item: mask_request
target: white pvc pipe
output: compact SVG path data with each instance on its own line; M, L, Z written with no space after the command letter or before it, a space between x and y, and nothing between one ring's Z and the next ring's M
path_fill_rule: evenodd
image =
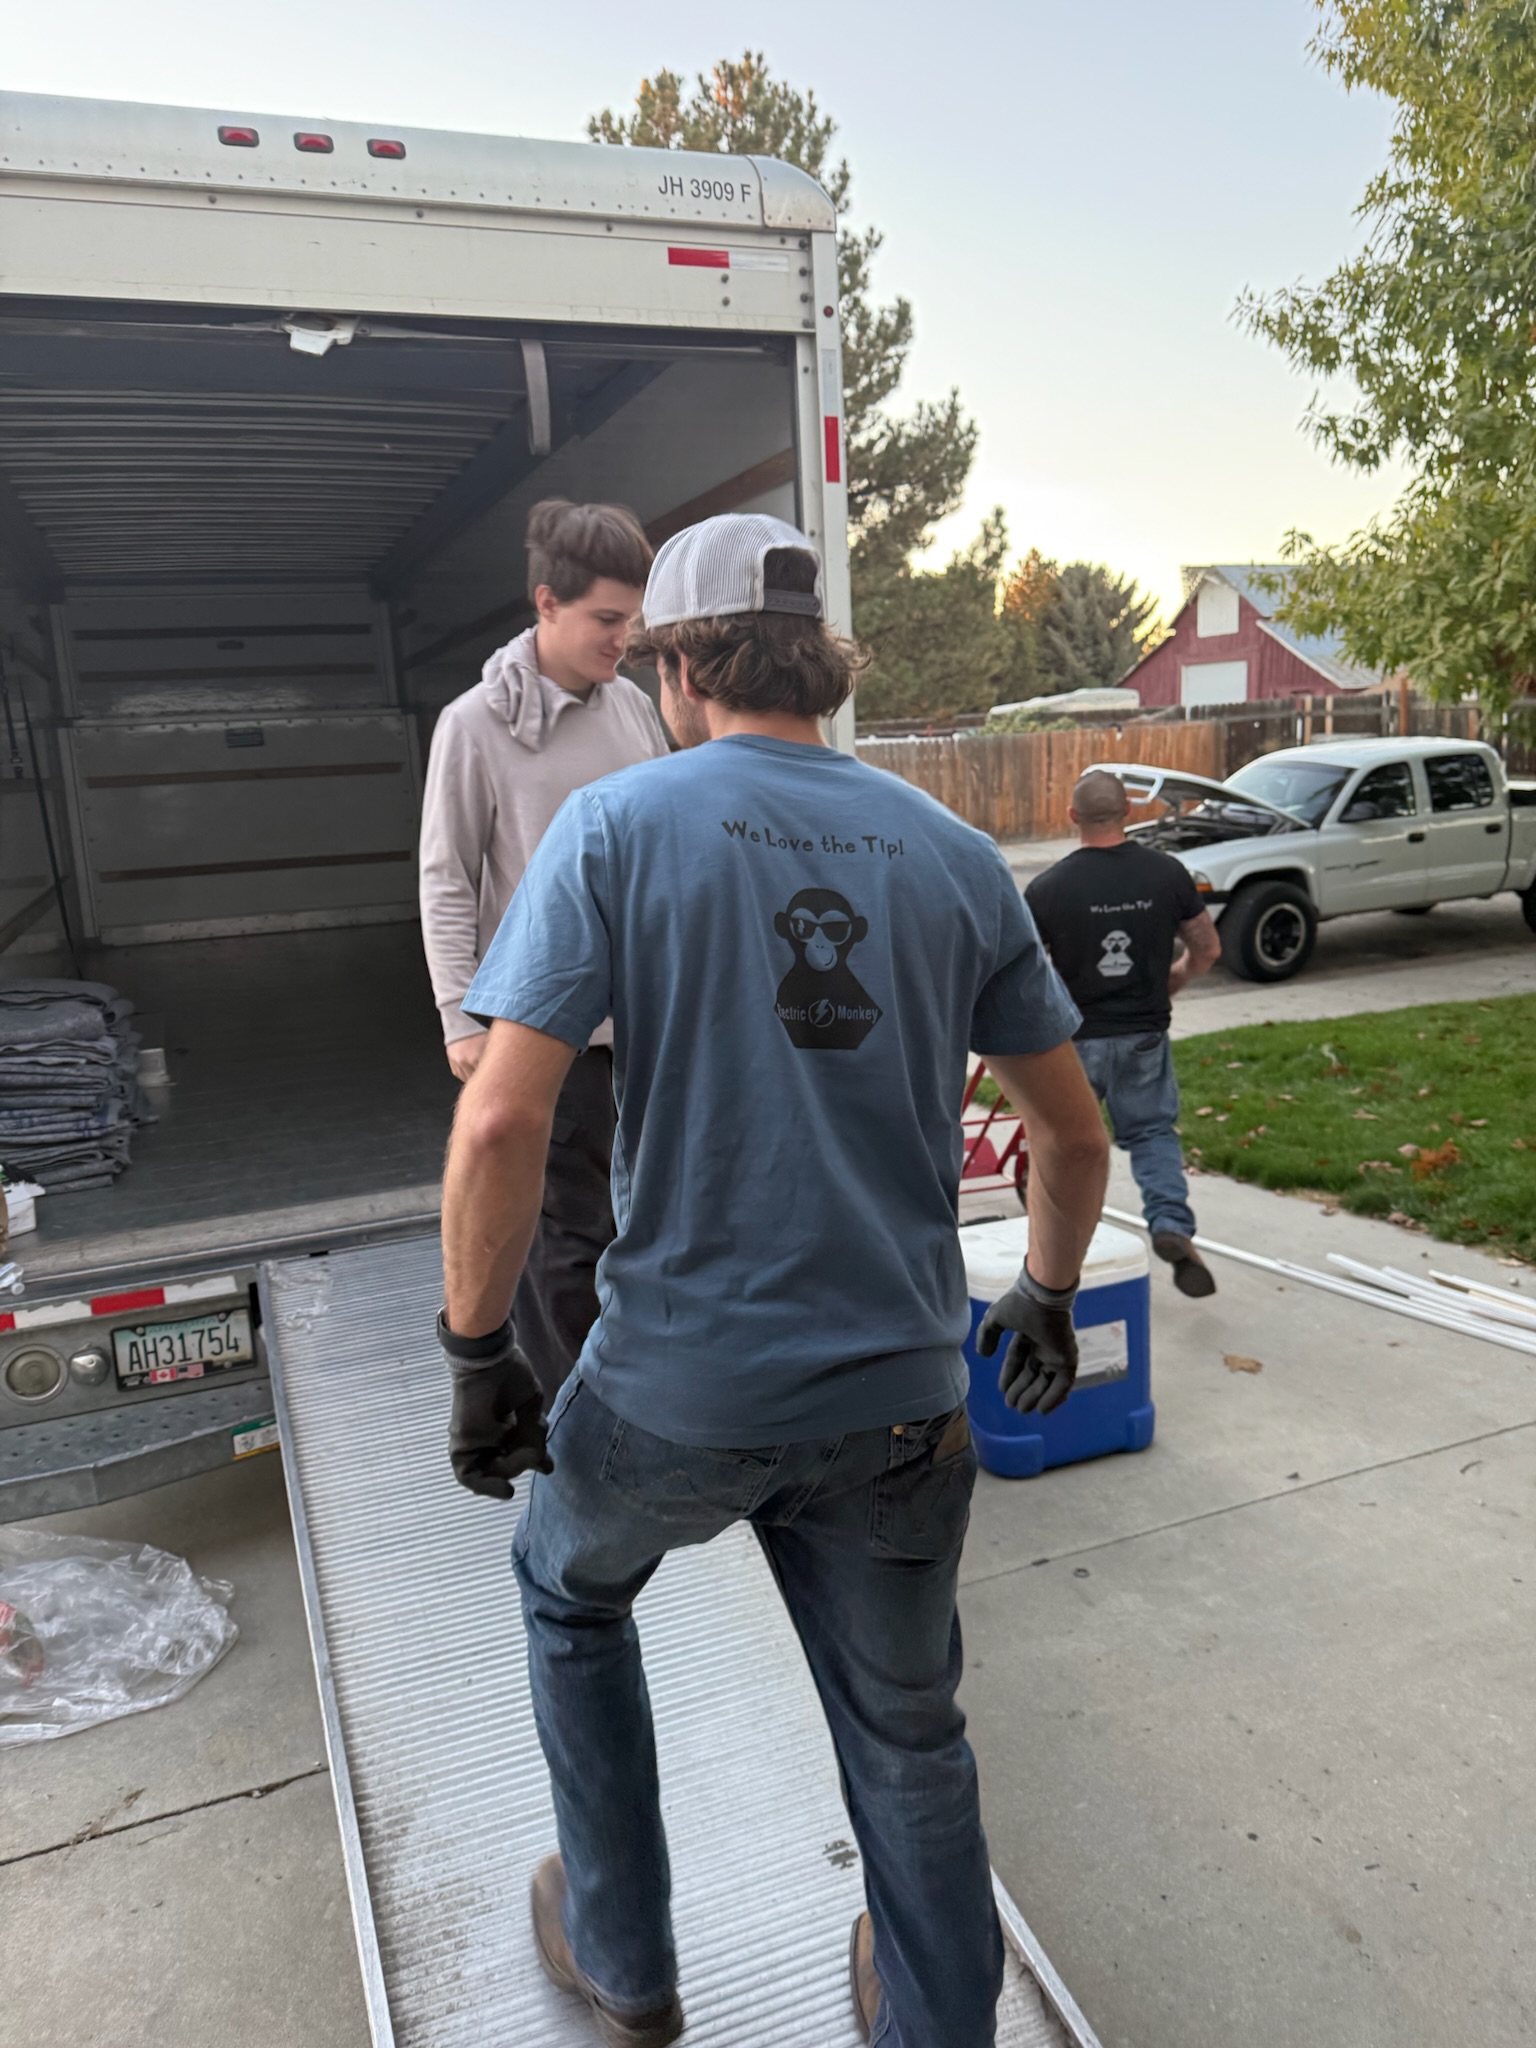
M1490 1297L1504 1303L1522 1308L1528 1313L1536 1313L1536 1305L1528 1298L1484 1282L1438 1272L1431 1270L1431 1277L1447 1286L1477 1295Z
M1456 1289L1392 1267L1384 1267L1382 1272L1393 1280L1407 1285L1417 1294L1478 1318L1501 1322L1536 1332L1536 1307L1507 1305L1500 1301L1482 1298L1467 1290Z
M1445 1311L1391 1294L1380 1287L1369 1287L1343 1280L1285 1261L1266 1257L1198 1235L1192 1241L1197 1248L1267 1272L1294 1279L1324 1291L1460 1335L1469 1336L1536 1358L1536 1333L1527 1341L1526 1336L1477 1319L1468 1311L1460 1311L1448 1305ZM1102 1213L1111 1219L1146 1231L1142 1218L1107 1206Z

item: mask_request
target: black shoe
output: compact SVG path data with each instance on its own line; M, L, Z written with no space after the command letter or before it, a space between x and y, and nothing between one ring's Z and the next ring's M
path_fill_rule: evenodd
M599 2034L609 2048L668 2048L683 2032L684 2014L675 1992L669 2004L647 2014L630 2017L615 2012L607 2006L574 1959L562 1924L566 1882L562 1861L557 1855L546 1858L535 1872L531 1888L533 1926L541 1966L554 1984L587 2000Z
M1190 1239L1175 1233L1160 1232L1152 1236L1152 1248L1158 1257L1173 1267L1174 1284L1180 1292L1191 1298L1207 1298L1216 1292L1215 1278Z

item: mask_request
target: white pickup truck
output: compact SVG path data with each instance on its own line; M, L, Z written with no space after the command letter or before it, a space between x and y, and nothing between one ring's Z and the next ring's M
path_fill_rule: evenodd
M1131 837L1171 852L1189 868L1199 890L1219 917L1226 965L1248 980L1276 983L1306 966L1320 921L1369 910L1421 914L1442 901L1516 892L1528 925L1536 933L1536 783L1509 782L1492 746L1430 737L1324 741L1263 755L1221 783L1176 771L1115 762L1101 764L1125 782L1134 812L1157 807L1156 814L1129 827Z

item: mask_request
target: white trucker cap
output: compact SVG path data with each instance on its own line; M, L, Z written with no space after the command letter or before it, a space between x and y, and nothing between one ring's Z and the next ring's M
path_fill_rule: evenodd
M773 550L789 548L816 554L808 537L787 523L764 513L719 515L682 530L662 544L649 573L641 616L645 628L745 613L776 612L819 618L823 615L820 559L813 593L765 588L765 557Z

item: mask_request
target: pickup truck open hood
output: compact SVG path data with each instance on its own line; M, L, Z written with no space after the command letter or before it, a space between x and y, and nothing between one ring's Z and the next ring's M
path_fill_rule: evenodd
M1162 802L1174 808L1185 803L1213 803L1259 813L1290 830L1304 829L1300 820L1287 811L1222 783L1180 770L1112 761L1092 765L1121 779L1134 807L1141 808Z

